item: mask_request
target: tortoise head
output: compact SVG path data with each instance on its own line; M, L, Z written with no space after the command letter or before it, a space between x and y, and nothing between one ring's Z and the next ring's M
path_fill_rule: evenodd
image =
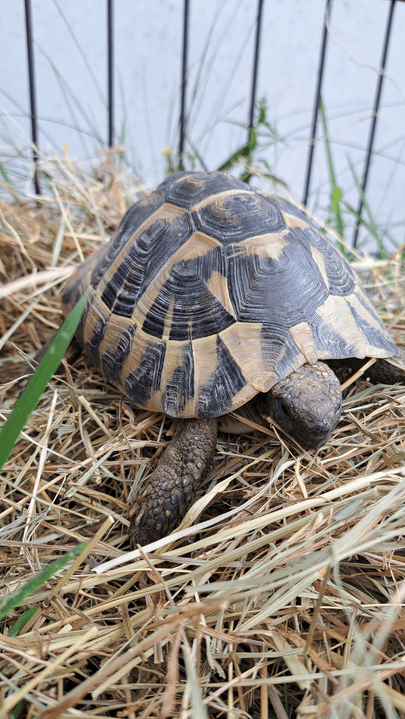
M279 382L268 392L260 397L258 404L258 408L262 416L274 420L277 425L295 439L304 449L312 449L320 447L326 442L339 420L341 410L342 396L340 384L334 372L323 362L317 362L311 365L304 365Z

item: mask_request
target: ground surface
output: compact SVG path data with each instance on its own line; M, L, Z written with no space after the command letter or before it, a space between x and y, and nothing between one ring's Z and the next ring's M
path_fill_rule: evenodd
M132 407L79 357L50 383L4 469L0 487L0 593L9 595L56 558L84 540L90 542L77 559L27 598L2 622L0 641L0 717L6 717L25 696L21 716L42 717L77 717L278 717L405 717L404 689L405 593L404 521L405 387L372 386L362 377L347 389L342 419L330 442L315 454L304 454L270 428L258 426L252 435L220 435L212 471L176 539L99 574L92 569L127 552L128 508L136 483L145 480L174 430L172 420ZM59 324L61 282L73 266L111 235L135 191L107 164L88 176L67 163L61 168L53 167L54 181L39 205L20 195L0 203L4 219L0 237L1 302L0 329L4 340L0 361L0 419L4 421L15 402L26 363L21 352L32 356ZM399 254L390 262L357 263L384 320L398 344L405 344L404 277ZM17 636L10 636L18 616L31 607L38 608Z

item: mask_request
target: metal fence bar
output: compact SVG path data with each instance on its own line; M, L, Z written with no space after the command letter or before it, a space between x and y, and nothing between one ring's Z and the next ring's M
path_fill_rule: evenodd
M181 80L181 102L179 126L179 168L183 170L183 156L185 140L186 122L186 97L187 75L188 46L189 26L189 0L184 0L183 13L183 38L182 57Z
M321 97L321 92L325 63L327 39L328 37L328 25L330 18L332 4L332 0L327 0L325 9L323 33L319 63L317 84L315 96L315 100L313 110L311 137L308 154L306 177L303 200L303 204L306 205L308 198L313 160L316 131L319 110Z
M108 64L108 144L111 149L114 143L114 33L114 9L113 0L107 0L107 42Z
M256 24L256 33L254 55L253 72L252 76L250 108L248 130L248 137L247 139L248 145L250 140L250 133L254 126L254 116L256 96L257 85L258 67L262 20L262 13L264 0L258 0Z
M372 119L368 143L367 152L362 181L362 193L357 210L358 216L355 227L353 238L353 247L357 246L361 214L363 207L363 199L367 184L373 146L380 102L382 86L387 57L392 25L394 9L396 0L390 0L390 4L385 32L381 62L375 97Z
M31 0L25 0L25 10L26 32L28 68L30 104L31 132L31 138L34 145L33 151L34 171L34 177L35 191L37 195L41 194L38 169L39 157L36 149L38 146L38 135L37 128L38 122L36 101L35 78L34 56Z

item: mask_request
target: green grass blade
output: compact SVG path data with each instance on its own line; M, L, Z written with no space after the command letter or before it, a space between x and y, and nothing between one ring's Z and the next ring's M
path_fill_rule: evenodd
M83 541L76 547L63 555L46 567L36 576L31 578L14 593L6 598L0 605L0 620L7 616L8 613L23 603L25 599L35 592L45 583L58 571L83 551L88 543ZM26 617L24 624L28 621L28 617Z
M20 715L21 710L22 712L23 706L23 700L21 700L12 710L10 715L11 717L11 719L19 719Z
M26 423L29 416L36 406L41 395L44 391L49 380L56 370L75 332L87 300L88 290L71 311L57 333L22 395L18 400L15 406L0 432L0 472L10 455L19 435Z
M0 173L6 183L15 190L16 190L16 188L14 184L9 177L4 167L3 163L0 162Z
M276 129L267 118L267 103L265 98L261 98L258 103L257 114L257 121L255 127L250 128L248 143L238 148L219 168L220 171L226 171L231 169L240 162L244 160L245 168L240 176L241 181L249 183L254 171L250 169L259 152L281 141ZM265 164L267 172L259 174L263 175L273 182L277 183L279 182L287 188L287 184L275 176L266 160L262 158L255 161ZM236 122L231 122L234 124L247 130L244 124Z
M239 162L241 158L251 158L253 152L257 146L257 134L255 129L251 127L250 131L249 142L236 150L218 169L221 171L226 171L230 169Z
M9 629L8 634L9 637L14 637L18 635L32 616L37 611L38 607L35 606L28 609L21 614L11 628Z
M342 237L344 237L344 225L339 203L342 198L342 192L337 185L332 156L327 125L326 114L322 100L320 100L320 113L322 122L327 162L331 186L330 205L329 210L333 217L327 221L338 233Z
M368 217L368 222L365 221L354 208L348 206L349 211L354 215L359 223L366 227L372 237L375 239L378 246L380 255L383 257L387 257L387 252L383 244L376 222L366 198L359 179L352 163L348 158L350 168L356 187L360 195L363 205Z

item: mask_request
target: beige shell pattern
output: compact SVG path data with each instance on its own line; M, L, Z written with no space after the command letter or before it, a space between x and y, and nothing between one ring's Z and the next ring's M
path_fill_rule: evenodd
M347 261L324 235L293 205L282 199L256 190L224 172L180 172L166 179L156 191L130 208L109 243L83 262L71 277L62 298L65 315L90 285L90 295L76 335L88 356L107 379L137 406L168 413L172 417L215 417L239 407L259 392L265 392L304 363L313 363L318 360L394 356L396 348Z

